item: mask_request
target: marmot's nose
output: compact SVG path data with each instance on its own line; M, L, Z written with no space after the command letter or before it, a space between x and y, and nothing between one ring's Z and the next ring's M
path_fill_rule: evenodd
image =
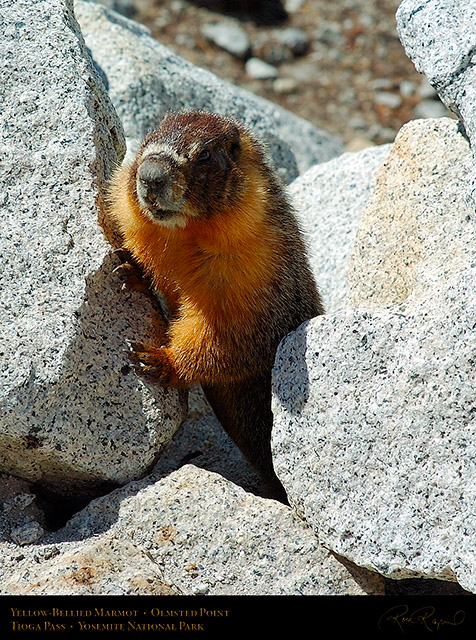
M148 203L153 204L168 194L171 183L171 177L169 168L164 164L157 160L146 160L139 166L138 175L140 182L141 195Z

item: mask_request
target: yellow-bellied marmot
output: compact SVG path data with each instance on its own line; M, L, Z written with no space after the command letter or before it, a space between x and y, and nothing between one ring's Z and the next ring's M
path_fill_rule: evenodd
M306 320L323 312L319 295L309 267L301 234L282 187L270 167L262 147L240 123L215 114L202 112L186 112L166 115L157 130L145 137L133 162L119 169L112 179L110 213L123 238L123 245L150 281L153 289L164 295L168 308L170 324L154 345L133 344L130 356L142 373L163 385L187 387L199 383L222 425L250 462L274 488L276 497L285 500L285 494L273 470L270 445L272 421L271 400L271 373L278 344L283 337Z

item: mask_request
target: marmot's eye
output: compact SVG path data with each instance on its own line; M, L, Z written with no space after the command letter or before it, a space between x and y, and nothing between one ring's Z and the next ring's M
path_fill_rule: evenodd
M203 149L205 150L202 150L198 157L198 162L206 162L211 158L211 154L209 150L207 149Z
M229 151L233 158L234 157L236 156L241 147L240 143L237 141L235 141L231 143L229 150Z

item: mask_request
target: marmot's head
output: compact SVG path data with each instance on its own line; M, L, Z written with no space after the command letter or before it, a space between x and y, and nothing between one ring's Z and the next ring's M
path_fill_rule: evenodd
M246 189L245 163L251 149L255 151L248 133L239 123L213 113L199 112L185 112L166 115L156 130L146 136L142 142L130 172L130 186L140 210L149 219L168 228L184 227L191 218L210 217L231 206L238 201Z

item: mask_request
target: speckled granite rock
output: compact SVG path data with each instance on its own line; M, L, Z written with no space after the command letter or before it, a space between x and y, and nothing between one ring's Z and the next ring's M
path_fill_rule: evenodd
M349 262L362 214L374 188L376 175L390 150L390 144L377 147L372 147L357 153L346 153L326 163L316 165L299 177L289 186L288 191L306 237L311 266L323 300L326 313L333 312L343 307L345 303Z
M476 0L466 0L463 4L458 0L403 0L399 6L396 15L398 33L407 54L419 72L424 73L430 83L447 106L458 115L465 117L460 111L461 107L468 109L474 114L475 101L474 84L470 79L474 77L475 71L472 62L476 45L476 32L474 28L476 17ZM468 94L461 91L462 87L467 85L466 89L474 89ZM474 132L476 124L473 116L471 124Z
M394 148L378 177L378 183L368 206L362 217L349 267L348 279L347 306L360 307L372 307L405 301L410 296L416 297L424 294L471 264L474 238L474 219L469 218L470 210L465 206L464 197L467 179L472 167L472 159L468 143L458 131L457 121L446 118L432 120L416 121L403 127L399 134Z
M455 0L403 0L396 14L398 34L407 54L419 72L423 72L446 106L462 120L463 126L474 148L476 144L476 69L474 63L476 44L476 0L468 0L462 2ZM476 209L476 167L472 171L468 184L472 209Z
M149 129L154 128L162 114L168 110L200 109L213 111L238 118L247 125L267 144L275 165L287 183L314 164L328 160L343 152L343 147L328 135L311 124L278 106L220 79L208 71L194 66L178 56L151 37L146 28L93 2L85 0L75 0L75 12L94 59L106 78L109 94L121 120L131 148Z
M115 533L106 532L101 537L73 543L37 545L33 548L22 549L23 557L13 545L2 545L3 560L6 565L3 572L0 564L0 573L3 577L0 594L5 595L173 595L180 595L178 591L163 581L161 571L150 559L144 551L138 550L137 546L127 539L119 539Z
M72 12L72 1L40 0L32 11L31 2L21 1L2 7L0 48L2 117L0 125L2 156L0 171L0 236L2 263L0 278L1 306L0 469L37 483L54 492L79 495L107 483L124 483L145 473L153 464L161 445L169 440L181 421L183 409L176 392L149 389L132 374L121 351L125 340L150 333L152 309L138 295L124 295L119 278L111 272L118 260L112 256L98 223L98 208L103 202L105 180L125 151L121 126L92 64Z
M476 592L476 567L473 540L475 535L476 419L475 377L476 347L474 336L476 309L476 230L465 201L465 185L472 162L470 150L451 119L418 121L405 125L378 176L375 193L363 216L352 261L348 307L339 312L313 320L283 340L276 362L273 394L275 467L296 510L313 528L322 544L358 564L392 577L424 576L457 580L466 590Z
M356 594L364 593L345 568L319 544L310 529L294 517L289 508L277 502L256 497L233 485L218 475L187 465L156 483L149 479L131 484L91 503L86 509L74 516L65 528L52 535L33 550L40 562L32 562L26 551L19 561L13 547L4 547L0 564L0 593L56 594L61 593L151 593L155 585L183 595ZM375 575L375 581L366 587L371 593L382 593L382 579Z

